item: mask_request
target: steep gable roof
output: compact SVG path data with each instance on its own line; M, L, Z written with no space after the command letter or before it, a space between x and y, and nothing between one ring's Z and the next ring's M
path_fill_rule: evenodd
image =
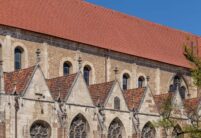
M171 102L172 100L172 98L174 94L171 92L172 93L168 92L170 93L166 93L158 95L154 95L154 99L158 109L160 113L163 113L165 111L163 110L165 105L163 105L167 102Z
M95 105L101 104L102 105L104 104L106 99L107 99L108 95L112 88L114 84L114 81L110 81L112 82L108 82L97 84L91 85L87 88L89 88L89 91L91 95L93 101Z
M176 30L160 25L153 23L134 17L123 14L98 6L86 2L81 0L47 0L49 1L42 0L38 1L28 0L8 0L4 1L1 1L0 8L0 24L3 25L15 27L31 31L49 35L70 40L87 44L101 48L107 49L140 57L183 67L191 67L183 55L183 48L182 46L185 41L187 36L191 36L195 42L198 37L189 33Z
M191 98L193 99L188 99L184 100L184 104L185 110L187 113L195 112L197 110L201 100L200 98Z
M130 110L137 109L138 109L141 103L145 92L145 88L139 88L135 89L130 89L124 92L124 96L127 103L128 107Z
M68 94L71 87L78 73L74 73L76 74L72 74L65 76L59 77L51 79L49 79L47 80L47 84L54 99L56 100L58 100L56 99L60 97L61 100L64 100Z
M25 89L32 76L36 66L33 66L25 69L21 69L13 72L5 73L4 74L4 79L5 91L7 94L11 94L15 91L17 94L21 94Z

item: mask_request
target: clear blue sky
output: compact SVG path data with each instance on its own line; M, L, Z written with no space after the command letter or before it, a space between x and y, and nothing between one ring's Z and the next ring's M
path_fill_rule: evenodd
M164 25L181 30L195 34L201 36L201 0L86 0L86 1L108 8L125 13L130 15L135 16Z

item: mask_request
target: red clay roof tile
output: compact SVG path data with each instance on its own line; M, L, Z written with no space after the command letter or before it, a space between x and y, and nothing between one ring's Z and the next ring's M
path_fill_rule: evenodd
M77 75L77 73L73 74L72 74L65 76L59 77L51 79L49 79L47 80L47 84L54 99L57 100L57 97L58 99L60 95L60 100L64 100L65 98L68 94L69 90L71 87Z
M200 98L191 98L193 99L188 99L184 100L184 106L187 113L196 112L196 111L201 100Z
M41 0L37 1L29 0L7 0L5 1L1 1L0 8L0 24L19 28L35 32L41 33L66 39L88 44L94 46L140 57L153 60L175 65L185 67L191 67L183 55L183 44L186 40L187 36L193 37L193 41L197 36L184 32L176 30L153 23L134 17L123 14L79 0L47 0L49 1Z
M128 106L128 108L131 110L140 108L139 107L145 92L145 88L139 88L135 89L130 89L124 92L124 96Z
M154 99L158 109L160 113L164 112L164 109L163 111L166 102L171 102L171 100L173 95L174 94L169 92L167 93L158 95L154 95Z
M102 105L104 104L105 100L106 100L108 95L112 88L114 84L114 81L110 81L112 82L108 82L97 84L91 85L87 88L89 88L89 91L91 95L93 101L95 105L101 104Z
M27 84L31 78L35 68L35 66L31 66L33 67L28 68L15 71L14 72L4 73L5 92L8 94L12 94L14 91L14 89L16 93L19 94L24 91L27 85Z

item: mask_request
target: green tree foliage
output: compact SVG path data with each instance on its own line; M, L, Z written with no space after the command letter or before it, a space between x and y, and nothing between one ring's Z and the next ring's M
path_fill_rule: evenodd
M186 134L189 136L187 137L196 138L201 138L201 119L200 121L201 116L199 112L201 109L199 106L195 108L194 109L193 106L184 105L187 107L185 107L187 111L186 116L187 120L184 120L184 122L189 122L182 126L182 131L180 131L176 132L176 136L174 137L180 138L181 135ZM188 45L191 44L191 40L189 39L188 39L186 44L184 44L184 55L188 61L189 61L192 66L191 71L191 75L194 81L195 86L196 86L199 88L201 88L201 58L198 56L197 52L197 48L196 46ZM172 118L171 113L175 110L171 102L171 98L167 98L166 102L165 100L162 107L161 118L159 121L155 122L152 123L157 127L163 128L164 132L165 130L166 137L170 135L171 136L172 136L172 132L169 131L172 130L176 127L177 123L177 121L173 116Z
M192 78L193 76L194 84L200 88L201 88L201 59L197 54L195 51L197 51L196 48L198 47L194 46L191 46L187 44L184 44L184 55L189 62L190 62L192 66L191 73ZM190 41L189 39L188 41Z

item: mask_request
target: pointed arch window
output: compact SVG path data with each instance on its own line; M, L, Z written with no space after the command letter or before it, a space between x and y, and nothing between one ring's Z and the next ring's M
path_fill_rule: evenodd
M169 92L176 92L177 88L182 99L185 99L186 98L186 94L187 90L185 86L182 86L183 83L181 82L184 82L182 78L180 76L176 75L173 79L173 83L169 86Z
M72 68L72 64L70 62L66 61L65 63L64 61L63 68L63 75L65 76L70 74Z
M50 138L51 134L51 130L50 126L47 122L39 120L39 121L34 122L31 127L30 130L30 134L31 138Z
M87 85L89 85L91 77L91 67L87 65L86 67L85 65L83 72L84 78L86 82Z
M155 138L156 132L156 131L153 125L149 122L147 123L146 123L142 130L142 133L141 138Z
M138 79L138 88L141 88L145 86L145 78L142 76L141 75Z
M182 133L181 135L182 131L182 130L180 126L178 125L176 125L173 130L172 133L172 138L184 138L184 135Z
M22 59L23 61L22 57L23 59L23 54L24 50L20 47L16 47L18 48L15 48L14 53L14 64L15 70L21 69L22 67Z
M117 118L113 120L110 125L108 131L108 138L124 138L125 137L124 134L124 128L122 122Z
M87 122L85 118L84 119L83 115L80 114L76 116L73 120L70 127L70 138L88 138L89 127Z
M119 97L115 97L114 100L114 109L119 110L120 110L120 98Z

